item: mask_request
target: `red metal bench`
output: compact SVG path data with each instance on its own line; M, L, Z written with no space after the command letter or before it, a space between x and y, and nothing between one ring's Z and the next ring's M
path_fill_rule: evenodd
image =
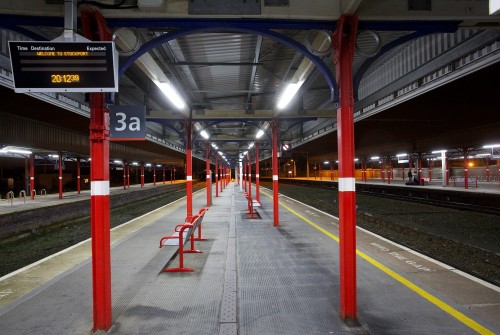
M247 194L249 193L244 193L244 195L247 200L248 214L250 214L250 215L249 219L253 219L257 217L254 217L254 210L253 201L252 197Z
M202 208L199 213L193 216L191 220L186 220L185 224L180 224L175 227L174 232L170 235L165 236L160 239L160 248L170 245L178 246L179 262L179 267L175 268L167 268L162 270L162 272L191 272L195 271L191 268L184 267L184 260L183 253L202 253L202 251L195 249L194 240L206 240L206 238L202 238L201 233L201 227L204 215L209 208ZM184 246L190 239L190 249L186 250L185 251ZM195 238L194 233L197 228L198 230L198 238ZM169 243L169 240L174 240L177 239L177 242Z

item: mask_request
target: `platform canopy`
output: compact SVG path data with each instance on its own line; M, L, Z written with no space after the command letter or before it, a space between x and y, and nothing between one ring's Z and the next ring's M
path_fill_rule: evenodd
M475 81L473 87L466 83L456 84L451 97L424 99L429 93L475 72L493 76L498 73L500 29L498 15L489 15L488 1L422 0L399 1L325 0L315 1L313 7L306 1L262 0L247 2L209 1L107 1L95 2L114 34L114 40L119 51L119 90L108 102L123 105L146 105L147 143L182 154L185 149L185 119L193 121L193 156L204 160L207 141L212 144L211 157L219 152L233 165L254 141L261 141L261 160L270 157L270 120L279 118L280 141L286 141L294 151L307 151L318 156L335 154L336 110L339 99L332 54L331 34L340 15L359 15L359 26L353 68L355 103L356 150L365 155L432 151L441 140L447 139L449 148L493 143L498 135L498 116L493 115L495 95L488 79ZM64 1L18 1L0 5L0 23L2 46L9 40L54 40L64 33ZM50 95L35 93L31 95L88 118L88 101L83 93L54 93ZM1 84L8 87L13 86L7 50L3 46L0 54ZM462 114L471 112L464 100L476 103L484 117L470 117ZM36 111L20 111L21 116L31 117ZM279 101L291 90L290 102ZM476 93L477 99L461 99ZM466 132L468 137L449 135ZM421 124L426 120L432 120L427 127ZM394 128L397 132L387 137Z

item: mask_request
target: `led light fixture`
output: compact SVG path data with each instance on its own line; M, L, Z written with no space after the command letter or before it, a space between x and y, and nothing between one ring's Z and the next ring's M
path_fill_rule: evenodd
M289 83L281 95L278 102L277 107L279 109L283 109L288 105L299 89L302 83Z

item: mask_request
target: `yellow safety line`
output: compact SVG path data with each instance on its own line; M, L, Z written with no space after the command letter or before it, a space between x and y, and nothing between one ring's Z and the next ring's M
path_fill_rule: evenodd
M356 253L362 258L397 281L449 314L480 334L485 335L494 335L496 334L452 307L416 285L407 279L393 271L374 259L362 252L356 249ZM281 202L279 202L280 205L310 225L323 233L337 242L339 242L339 238L310 220L290 208ZM271 196L263 192L267 197L271 198Z

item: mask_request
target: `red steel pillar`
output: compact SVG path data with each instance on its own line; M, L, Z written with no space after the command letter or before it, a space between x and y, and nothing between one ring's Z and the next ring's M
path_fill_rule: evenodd
M248 171L247 169L248 175L248 186L249 192L248 190L249 197L252 197L251 184L251 163L250 159L249 154L247 154L248 160L247 164L248 166Z
M221 189L225 189L226 187L226 169L224 165L225 164L221 162L221 176L222 174L221 183Z
M191 119L187 119L185 128L186 134L186 181L187 209L186 207L187 212L186 219L190 221L193 215L193 209L192 175L192 124Z
M91 146L91 211L93 290L94 312L94 330L101 329L108 330L111 325L111 277L110 254L110 215L109 192L109 119L105 106L105 101L104 94L100 93L91 93L91 102L90 138Z
M208 142L206 144L206 201L207 207L211 206L211 180L210 161L209 155L210 153L210 146Z
M272 168L273 190L273 227L279 227L279 219L278 186L278 177L279 173L278 160L278 154L277 156L278 148L278 120L273 118L272 125Z
M127 188L130 188L130 164L127 163Z
M498 180L500 184L500 159L497 159L497 163L498 175Z
M235 172L235 179L236 181L238 186L240 185L239 178L239 165L240 164L236 163Z
M336 77L340 94L340 107L337 111L339 170L339 187L340 263L340 312L342 319L357 319L356 296L356 208L354 151L353 90L352 67L357 31L357 16L349 16L343 15L337 22L337 27L333 35L334 56L334 62L336 66Z
M367 181L367 162L365 158L363 161L364 178L364 180L365 184Z
M220 196L219 195L219 189L218 172L219 174L218 167L218 157L216 152L215 157L215 179L216 193L216 197Z
M387 166L387 174L388 184L392 183L391 182L391 178L392 164L390 158L389 159Z
M167 183L166 182L165 169L165 165L163 165L162 168L162 172L163 184Z
M464 188L467 189L468 189L468 149L463 149L464 159Z
M489 164L490 166L489 158L490 157L486 156L486 181L489 182L490 180L490 175Z
M144 187L144 164L145 163L141 162L140 171L141 175L140 176L141 187Z
M90 133L91 169L90 173L91 185L91 228L92 262L93 304L93 330L109 330L112 323L111 292L110 240L110 203L109 180L109 116L105 106L105 95L101 93L90 93ZM106 26L105 19L97 10L84 8L81 12L81 19L84 36L91 40L111 41L111 35Z
M77 193L80 194L81 190L81 166L80 158L78 155L77 160Z
M126 160L123 160L123 189L126 190L127 186L127 167Z
M247 166L246 161L245 163L243 159L243 178L244 192L247 192Z
M257 141L255 144L255 151L256 159L255 157L256 163L256 173L255 171L256 179L256 199L260 204L260 172L259 153L259 144Z
M220 165L220 180L219 178L220 186L220 190L222 193L225 187L224 182L225 175L224 177L224 170L223 163L221 160Z
M433 161L429 161L429 181L432 181L432 173Z
M172 166L171 165L170 172L170 183L173 183L173 171L174 167Z
M59 199L62 199L63 197L63 177L62 170L63 160L63 156L61 152L59 152L59 158L58 156L59 164L58 168L59 170L58 182L59 190Z
M153 175L154 179L153 180L153 184L156 185L156 165L153 165Z
M35 160L35 155L33 152L30 156L30 189L31 199L34 200L35 198L34 189L35 191L35 166L34 168Z

